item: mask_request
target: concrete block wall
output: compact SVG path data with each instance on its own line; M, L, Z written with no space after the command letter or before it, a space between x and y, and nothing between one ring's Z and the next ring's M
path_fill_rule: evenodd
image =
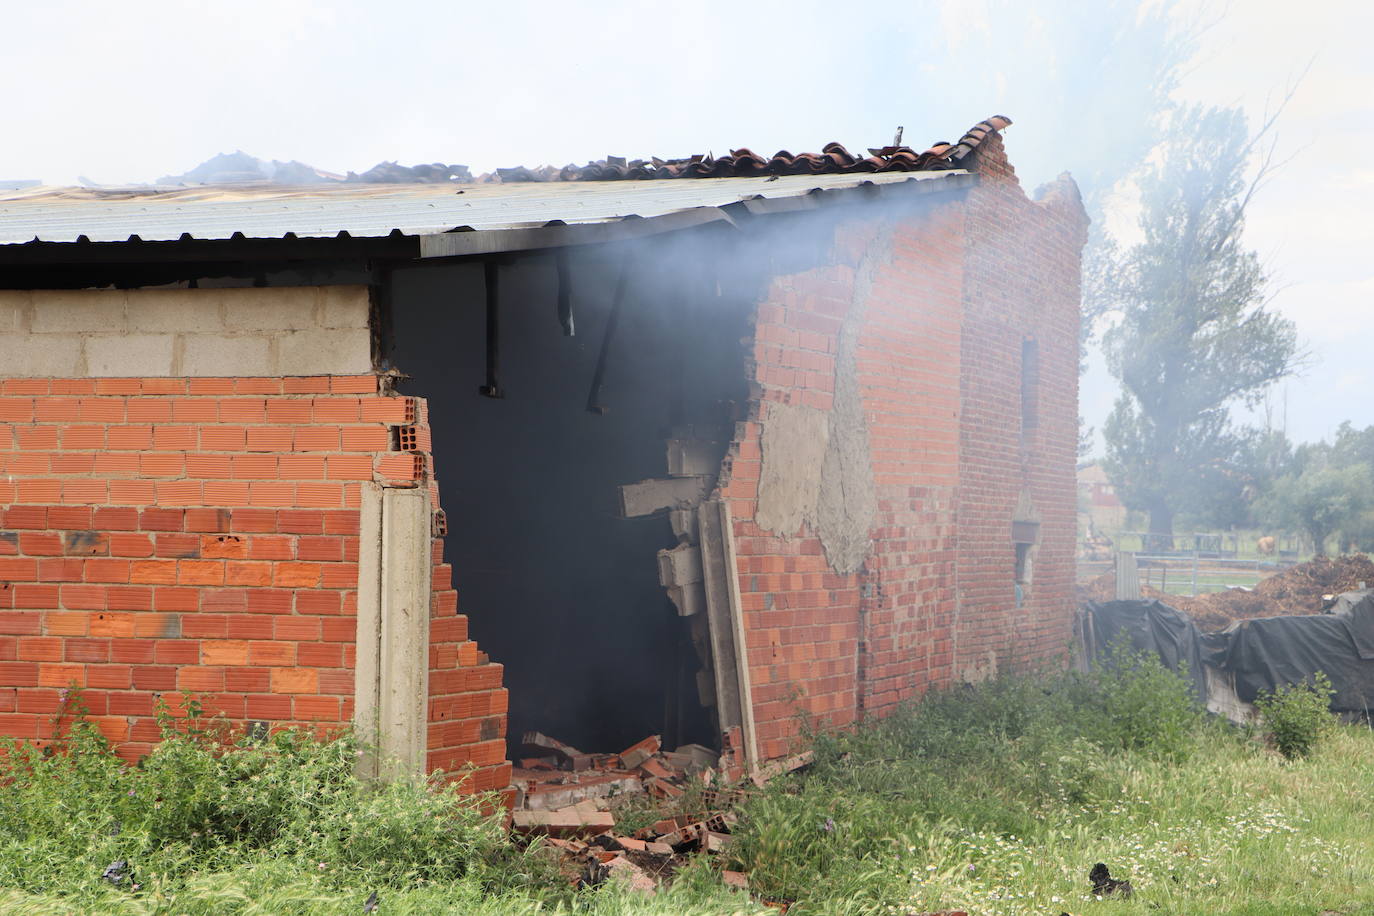
M129 290L0 291L0 351L6 354L4 374L9 377L267 377L364 373L371 371L370 305L366 286L327 286L323 287Z

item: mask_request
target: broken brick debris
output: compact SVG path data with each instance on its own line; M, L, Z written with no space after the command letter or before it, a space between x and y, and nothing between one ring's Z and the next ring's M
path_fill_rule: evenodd
M660 798L677 798L683 796L685 790L662 778L652 777L645 784L650 794Z
M672 770L667 766L656 758L650 757L639 765L639 769L651 778L661 780L671 780L674 778Z
M527 779L524 788L524 807L533 810L556 810L590 800L604 799L643 791L642 780L635 774L615 771L589 770L582 771L585 775L575 781L568 782L556 781L541 782Z
M558 759L569 762L571 770L578 771L591 768L595 764L594 755L585 754L577 749L536 731L527 731L522 738L522 749L533 755L541 755L552 752Z
M711 830L707 830L704 835L704 847L708 852L715 853L721 853L725 852L731 840L731 835Z
M809 764L810 752L771 762L746 779L741 731L733 727L722 736L722 754L696 743L665 751L659 736L649 736L617 754L589 754L540 732L527 732L522 739L523 756L512 777L516 795L511 828L518 834L543 837L576 873L576 881L590 885L613 880L651 893L660 878L681 863L680 855L696 852L719 854L727 850L737 818L731 811L771 778ZM648 795L675 806L691 806L691 810L661 820L628 836L617 833L613 802L632 795Z
M635 769L661 750L661 741L659 736L649 736L619 754L620 766L626 769Z
M608 871L608 880L623 884L632 890L654 893L657 889L657 882L641 868L624 856L617 855L603 863Z
M755 784L761 787L769 780L779 775L795 771L811 764L814 759L814 753L809 750L786 758L766 763L757 769L752 778Z

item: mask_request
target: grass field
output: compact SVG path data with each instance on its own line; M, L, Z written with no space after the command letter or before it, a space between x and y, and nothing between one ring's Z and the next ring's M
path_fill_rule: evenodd
M728 856L699 858L651 898L612 886L573 892L546 849L519 849L459 797L404 784L377 791L352 781L352 742L316 743L282 735L267 745L214 753L200 736L173 738L139 769L123 768L89 735L78 735L67 753L43 758L11 748L0 776L0 913L358 913L375 890L381 914L776 914L763 900L788 902L791 913L881 916L958 908L977 914L1374 914L1374 734L1363 728L1335 729L1306 760L1286 761L1256 737L1205 719L1189 702L1186 685L1156 665L1132 660L1110 673L1003 680L942 694L853 734L816 739L817 762L809 771L775 782L745 806ZM1099 860L1135 886L1132 899L1090 895L1087 871ZM754 897L721 886L721 865L748 870ZM118 886L100 877L117 860L128 863Z

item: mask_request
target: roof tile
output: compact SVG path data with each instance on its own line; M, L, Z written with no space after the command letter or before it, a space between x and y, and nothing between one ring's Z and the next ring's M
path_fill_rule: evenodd
M653 179L743 177L906 171L932 171L964 168L962 160L975 150L988 135L1012 124L1006 116L996 115L973 126L954 145L940 140L922 153L903 145L870 150L867 157L855 157L841 143L833 142L825 145L820 153L792 153L782 150L766 158L747 148L740 148L720 157L697 155L677 160L633 160L612 156L580 166L498 169L487 180L503 182L636 180Z

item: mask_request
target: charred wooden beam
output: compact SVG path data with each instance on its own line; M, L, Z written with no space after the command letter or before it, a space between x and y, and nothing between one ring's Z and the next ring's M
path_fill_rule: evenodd
M559 249L555 256L555 262L558 283L557 302L558 318L563 330L564 336L571 337L575 336L575 323L572 310L571 295L571 279L568 256L566 249Z

